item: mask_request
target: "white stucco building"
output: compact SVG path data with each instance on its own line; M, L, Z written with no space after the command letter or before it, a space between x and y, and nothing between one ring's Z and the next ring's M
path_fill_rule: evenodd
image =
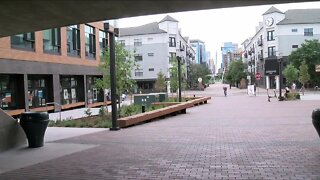
M279 64L278 60L281 59L285 67L288 57L291 53L293 51L300 47L305 40L320 39L320 9L297 9L289 10L284 13L274 7L272 7L263 14L263 22L259 22L259 24L254 35L246 40L242 43L244 50L244 62L248 62L248 71L252 73L252 82L249 77L249 84L254 82L255 74L260 73L263 78L255 83L267 88L279 88L280 81L279 76Z
M132 78L137 81L138 88L144 92L153 92L154 84L157 78L157 75L160 71L166 75L167 81L170 77L170 72L171 62L174 57L179 56L181 59L181 64L187 65L194 62L195 52L191 47L188 38L184 38L181 34L178 24L178 21L169 16L167 16L159 22L155 22L136 27L126 28L121 28L120 33L119 42L125 45L126 49L130 51L134 54L138 67L132 71ZM186 77L188 73L186 68L185 72L181 74ZM168 84L168 92L170 92L170 84Z

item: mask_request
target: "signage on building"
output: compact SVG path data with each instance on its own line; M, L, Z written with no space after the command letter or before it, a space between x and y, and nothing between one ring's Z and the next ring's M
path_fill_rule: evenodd
M277 60L278 59L269 59L265 60L265 76L272 76L279 75L279 64Z
M320 65L315 65L315 70L316 72L320 72Z
M261 78L261 74L258 72L257 71L255 78L256 76L256 80L260 80Z

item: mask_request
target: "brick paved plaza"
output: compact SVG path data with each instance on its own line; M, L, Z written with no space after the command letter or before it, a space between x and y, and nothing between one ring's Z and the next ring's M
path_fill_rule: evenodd
M212 95L213 97L209 104L188 109L186 114L164 119L114 132L108 130L92 134L56 141L57 145L61 144L85 144L96 145L88 149L30 166L0 174L0 179L320 179L320 140L312 124L311 117L311 112L320 105L319 101L301 101L279 102L274 99L269 102L261 89L261 95L254 97L248 97L243 90L232 88L227 97L223 96L221 85L217 84L212 86L200 93Z

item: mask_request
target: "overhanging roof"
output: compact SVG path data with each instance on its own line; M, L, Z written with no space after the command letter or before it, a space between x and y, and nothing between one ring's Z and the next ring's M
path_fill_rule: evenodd
M247 1L231 0L227 1L223 0L143 0L2 0L0 3L0 37L46 29L54 27L58 27L89 22L137 16L164 13L198 10L221 8L243 6L271 4L295 2L311 1L313 0L255 0Z

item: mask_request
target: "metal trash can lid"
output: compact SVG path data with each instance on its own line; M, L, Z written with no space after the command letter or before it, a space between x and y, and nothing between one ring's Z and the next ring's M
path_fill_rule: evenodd
M49 119L49 114L46 112L23 112L25 113L21 113L20 121L44 121Z

